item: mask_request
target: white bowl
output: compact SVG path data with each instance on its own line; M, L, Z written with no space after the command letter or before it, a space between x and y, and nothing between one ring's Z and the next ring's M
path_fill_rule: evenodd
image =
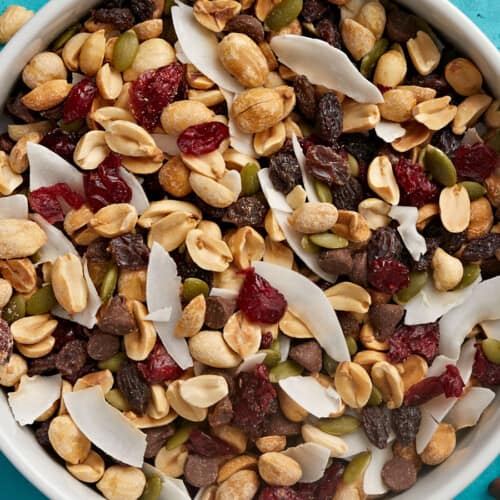
M500 393L482 417L480 424L468 431L461 431L457 448L452 456L443 464L420 476L416 485L407 492L394 498L402 500L445 500L453 498L480 474L498 454L500 439ZM25 476L48 497L55 500L87 500L103 498L74 478L41 448L30 431L17 425L12 416L4 394L0 392L0 448L21 473ZM34 55L42 50L62 31L98 2L98 0L52 0L36 14L29 23L18 32L12 40L0 53L0 107L4 104L11 89L24 66ZM404 5L413 10L447 36L451 43L468 55L479 67L496 97L500 99L500 54L483 33L462 13L446 0L398 0Z

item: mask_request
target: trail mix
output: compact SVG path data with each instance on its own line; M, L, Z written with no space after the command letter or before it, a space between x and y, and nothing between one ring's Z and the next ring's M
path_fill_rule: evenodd
M5 108L13 121L0 139L0 379L17 422L31 426L38 441L76 477L109 499L324 499L361 498L409 489L422 469L443 463L454 451L459 430L476 424L500 385L500 237L499 102L490 95L475 63L457 53L424 21L390 1L329 0L197 0L191 5L161 0L108 0L59 36L48 50L32 57Z

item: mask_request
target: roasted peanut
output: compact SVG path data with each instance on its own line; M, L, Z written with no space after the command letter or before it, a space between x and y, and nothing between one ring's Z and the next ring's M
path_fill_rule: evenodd
M481 73L473 63L467 59L463 58L457 58L448 63L445 68L445 77L447 81L458 94L465 96L470 96L479 93L483 83L483 79Z
M152 322L145 319L147 315L147 309L142 303L137 300L133 300L132 305L132 309L135 321L138 329L124 336L124 345L127 357L135 361L141 361L147 358L154 346L157 338L156 330Z
M371 369L371 376L374 384L380 391L384 400L386 402L389 409L399 408L403 404L404 390L404 386L403 381L397 369L390 363L383 361L374 364Z
M456 443L456 434L454 428L450 424L440 423L427 446L420 455L423 463L429 465L437 465L445 461L451 454L454 451Z
M349 406L353 408L361 408L366 405L372 390L372 381L361 365L354 362L341 362L336 369L335 378L335 387L344 402Z
M463 271L464 273L462 262L458 259L450 255L440 248L437 248L432 259L433 273L433 278L436 289L443 291L447 291L456 287L460 282L463 276Z
M374 83L393 88L398 86L405 78L407 70L407 64L404 55L396 50L390 50L382 55L378 60L374 75Z
M471 204L469 196L464 186L458 185L444 188L441 192L439 200L440 215L443 226L449 231L453 233L459 233L465 230L469 225L471 214Z
M358 22L352 19L345 19L341 25L341 33L343 41L347 49L356 61L360 60L360 59L371 51L375 45L376 39L375 35L367 28Z
M82 311L87 306L88 294L87 284L83 275L83 271L81 262L79 258L73 254L69 253L59 257L54 261L51 274L53 291L58 302L68 313L73 314Z
M304 424L301 429L302 436L305 442L311 442L324 447L330 450L330 457L338 457L344 454L348 451L348 446L342 438L329 434L309 424Z
M415 38L408 40L407 45L407 49L414 66L420 74L426 76L436 69L439 64L441 57L441 53L430 36L423 31L418 31Z
M380 104L379 105L381 116L387 120L402 123L410 120L412 116L412 110L417 102L414 95L411 91L399 88L388 91L384 93L384 103Z
M470 240L478 238L487 234L490 230L493 224L494 218L492 209L490 203L485 197L478 198L480 199L475 200L470 203L470 221L467 228L467 239Z
M268 484L275 486L290 486L296 483L300 480L302 473L302 469L299 463L284 454L276 452L269 452L261 455L258 460L258 469L261 476Z
M235 367L241 362L241 358L233 351L229 347L224 340L221 332L215 331L204 330L193 337L189 339L189 349L194 359L209 366L216 368L230 368Z
M51 444L55 452L68 463L74 465L84 462L89 454L91 446L90 442L77 427L69 415L62 415L56 417L51 421L48 432L48 436Z
M92 450L91 450L85 460L78 464L74 465L67 463L66 467L69 472L79 480L86 483L95 483L101 479L105 470L105 463L101 456Z
M114 465L106 469L103 476L96 485L97 489L109 500L137 500L141 495L146 484L146 478L143 472L139 469L132 467L121 465Z
M261 341L261 329L257 324L253 324L247 320L240 310L231 316L224 327L223 334L223 338L231 349L244 359L258 351Z
M359 313L364 313L368 312L371 302L370 294L362 287L353 283L347 282L342 282L331 287L325 290L325 294L334 310L347 311Z
M241 470L232 475L220 485L216 491L214 500L252 500L258 491L260 483L257 473L250 470Z
M180 395L185 402L198 408L207 408L215 404L224 398L228 393L228 386L226 380L221 375L212 375L208 374L193 377L180 383Z

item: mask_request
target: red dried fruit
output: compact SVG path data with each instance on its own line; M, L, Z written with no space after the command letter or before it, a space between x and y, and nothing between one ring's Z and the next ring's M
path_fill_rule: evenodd
M302 500L302 498L296 491L289 487L274 487L268 486L262 490L257 500Z
M119 169L121 165L121 156L115 153L111 153L103 161L94 171L84 177L84 189L89 204L94 211L96 211L105 206L115 203L128 203L131 199L132 193L130 188L120 175Z
M196 454L206 457L218 457L237 454L238 452L231 444L221 439L212 436L198 429L191 430L188 446L189 451Z
M271 332L266 332L262 334L260 348L263 349L269 349L273 341L273 336Z
M73 133L67 133L59 129L54 129L46 134L41 141L40 145L44 146L57 154L69 162L73 162L73 155L79 137Z
M129 92L131 110L138 123L148 131L152 131L159 123L161 114L163 109L177 98L183 87L184 79L184 68L180 63L175 62L167 66L157 69L150 70L142 73L132 85Z
M398 184L401 189L401 204L419 207L427 203L433 202L437 200L439 193L439 188L433 181L429 180L421 167L405 158L401 158L394 169L395 176Z
M459 371L456 366L452 365L446 365L446 370L440 377L443 387L444 393L446 397L459 397L462 395L463 389L465 385L462 379Z
M391 259L378 258L370 262L368 272L368 279L371 285L380 291L392 294L396 293L400 290L407 287L409 283L409 268L405 265L397 260Z
M66 123L71 123L77 120L86 118L91 109L92 103L98 91L96 84L88 78L85 78L77 84L73 86L64 104L63 117L63 121Z
M84 202L83 198L79 194L75 192L65 183L58 183L49 187L40 188L30 193L29 198L30 205L33 210L41 215L49 222L53 224L64 220L64 213L58 198L59 196L69 205L75 209L80 208Z
M317 500L330 499L334 497L336 490L340 483L345 470L345 463L334 461L331 466L326 469L322 478L314 483L298 483L297 492L301 500Z
M223 140L229 138L229 129L225 124L214 121L199 124L189 127L182 132L177 139L177 143L179 150L183 153L197 156L209 153L217 149Z
M138 363L139 371L149 384L154 384L161 383L168 380L173 380L179 378L184 372L177 364L169 354L161 342L158 340L146 360Z
M246 276L237 299L237 304L249 321L271 324L277 323L284 315L287 305L285 297L266 280L257 274L253 268L242 271Z
M405 360L411 354L415 354L423 356L430 363L438 353L439 349L439 323L432 323L409 326L409 325L400 326L389 338L389 347L388 358L391 363L398 363Z
M497 155L485 144L480 142L473 145L462 145L456 150L453 161L458 174L463 177L469 178L480 183L491 174L496 165Z
M480 381L482 385L492 387L500 384L500 365L494 363L488 360L484 352L480 343L477 343L472 375Z

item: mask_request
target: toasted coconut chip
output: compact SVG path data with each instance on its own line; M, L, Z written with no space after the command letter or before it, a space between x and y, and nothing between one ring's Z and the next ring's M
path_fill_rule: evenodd
M389 444L384 449L380 449L374 446L370 446L371 456L371 460L365 472L363 480L363 489L366 495L382 495L388 492L388 488L382 479L381 473L383 466L393 457L392 448Z
M116 460L135 467L142 467L146 443L146 435L139 430L118 410L106 402L102 390L98 385L83 390L74 392L68 392L64 394L64 402L71 417L80 431L98 448Z
M483 330L488 338L491 338L500 341L500 320L487 320L489 321L484 321L480 323L480 325Z
M461 290L446 292L439 291L434 287L433 280L429 277L426 284L423 289L404 306L406 313L404 321L405 325L413 325L433 322L454 308L460 305L467 300L475 290L481 279L480 277L468 287Z
M287 213L288 214L292 212L291 208L288 204L285 197L282 193L275 189L270 178L269 172L270 172L268 168L265 168L258 171L258 176L261 188L269 205L271 209L279 210Z
M309 442L294 447L288 448L281 453L293 459L300 464L302 471L300 482L305 483L311 483L320 479L323 475L328 462L330 454L330 450L322 446L315 443Z
M284 335L280 335L279 337L280 359L281 361L285 361L287 360L291 345L291 340L288 336Z
M271 47L282 64L288 67L297 74L307 76L311 83L341 92L360 103L380 103L384 102L383 96L377 87L365 78L361 74L345 53L321 40L297 35L280 35L273 37L270 43Z
M61 374L50 376L44 376L36 375L32 377L25 375L22 376L17 390L8 394L8 401L15 419L21 425L30 425L41 415L51 407L53 403L60 398L61 390Z
M229 299L235 299L239 296L239 292L234 290L223 288L217 288L215 287L210 290L210 296L214 296Z
M389 216L398 221L399 225L397 229L406 247L414 260L418 261L422 255L426 253L427 249L425 238L417 231L416 224L418 216L418 209L415 207L397 206L393 206L389 212Z
M242 372L247 372L252 371L255 367L263 362L266 356L266 353L258 353L251 355L244 359L241 364L237 367L236 374Z
M475 287L474 292L473 300L468 300L459 307L456 307L444 315L439 322L440 330L440 353L455 359L459 357L460 347L465 338L475 325L484 321L500 319L500 275L482 282Z
M306 277L297 272L270 263L260 262L254 262L255 271L267 280L285 296L289 307L304 321L316 339L329 356L338 361L349 361L350 357L345 338L336 314L322 290Z
M376 135L387 143L391 143L395 140L402 137L406 134L406 130L398 123L382 120L375 126L375 131Z
M191 8L178 1L176 6L172 7L171 13L174 26L181 48L188 60L197 67L200 72L201 72L222 88L234 92L242 92L243 88L225 69L219 59L217 49L218 41L216 35L202 26L196 21Z
M311 175L307 172L305 167L306 159L301 146L295 134L292 134L292 142L294 153L296 157L301 170L304 187L309 202L318 202L320 201L317 195L314 183L314 180Z
M348 449L346 453L340 456L340 458L349 459L355 455L368 450L372 447L364 431L360 427L356 431L343 436L342 435L342 439L347 445Z
M461 145L466 145L471 146L477 143L482 143L483 141L481 137L475 127L466 130L461 142Z
M306 252L302 246L301 242L303 235L294 230L288 221L289 213L281 211L273 208L273 212L280 226L286 237L286 239L289 245L298 257L306 264L308 268L321 278L333 284L337 281L337 276L326 272L322 270L318 263L318 254Z
M181 153L177 145L177 137L171 135L163 134L151 134L158 148L162 151L166 153L171 156L175 156Z
M89 328L93 328L97 322L97 314L102 304L101 300L94 284L90 276L86 259L83 259L83 273L87 284L88 292L88 299L86 308L81 312L71 315L59 305L57 305L52 309L51 313L56 316L61 318L70 320Z
M174 48L176 53L176 57L180 63L184 64L188 64L192 62L187 58L187 57L182 48L179 42L180 41L176 41L174 45Z
M172 308L169 306L164 308L148 314L144 319L150 321L162 322L166 322L170 321L172 313Z
M329 417L332 414L338 414L342 407L342 401L339 395L331 386L327 388L323 387L314 377L308 376L292 376L279 381L279 385L284 392L299 405L311 414L319 418Z
M420 427L416 437L416 445L417 453L421 453L425 448L431 439L439 424L446 416L458 401L455 397L448 398L443 394L427 402L420 406L422 417ZM466 342L462 348L461 353L456 365L465 384L469 382L471 376L475 353L475 339L471 339ZM429 370L430 373L436 375L433 370Z
M482 387L472 387L466 394L459 399L453 408L446 417L446 422L452 425L457 430L468 427L471 427L476 425L484 410L488 407L495 397L495 392L490 389Z
M162 488L160 494L157 498L157 500L192 500L185 485L181 479L176 479L168 476L155 467L145 462L143 465L143 471L148 478L152 476L158 476L162 483Z
M13 196L0 197L0 219L28 219L28 201L25 195L18 194Z
M177 267L174 260L170 256L156 241L151 249L147 271L146 293L148 310L151 314L169 307L171 308L171 316L169 322L155 321L154 324L159 336L167 351L181 368L185 369L192 366L193 362L185 339L176 337L174 333L176 325L182 313L182 307L179 293L182 279L177 275Z
M141 215L149 206L149 201L145 193L141 183L136 176L122 167L120 167L120 174L125 182L130 187L132 194L130 204L134 206L137 210L138 214Z

